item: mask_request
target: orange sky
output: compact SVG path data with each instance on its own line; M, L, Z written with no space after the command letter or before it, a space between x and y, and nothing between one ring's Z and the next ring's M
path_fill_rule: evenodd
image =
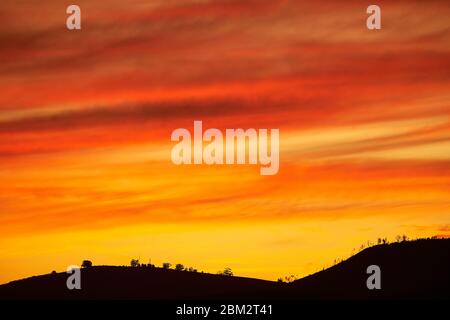
M381 237L450 235L450 13L447 1L377 1L382 10L382 31L369 31L366 27L366 1L235 1L189 0L77 1L82 13L82 31L68 31L65 26L67 2L54 0L44 2L2 0L0 10L0 283L31 275L63 270L88 258L96 264L128 264L132 257L158 264L168 260L214 273L228 265L239 275L272 279L291 274L302 276L326 267L336 258L348 257L361 243ZM202 120L204 128L280 128L280 172L274 176L260 176L258 166L174 166L170 159L172 129L183 127L192 130L193 120Z

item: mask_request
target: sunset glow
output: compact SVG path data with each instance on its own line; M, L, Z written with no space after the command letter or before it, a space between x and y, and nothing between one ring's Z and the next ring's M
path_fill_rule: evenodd
M393 240L397 234L413 237L450 236L450 7L446 1L377 1L383 8L383 30L369 32L365 25L367 3L359 1L244 1L182 0L82 1L77 1L83 13L83 29L74 33L65 29L67 3L55 0L44 2L3 0L0 6L0 250L0 283L33 275L63 270L88 258L95 264L128 265L132 257L158 264L167 261L214 273L229 265L236 275L274 280L285 275L305 276L331 264L335 258L346 258L362 244L383 237ZM174 165L171 161L171 132L177 128L191 128L194 120L201 120L207 128L280 128L280 162L278 175L261 176L257 165Z

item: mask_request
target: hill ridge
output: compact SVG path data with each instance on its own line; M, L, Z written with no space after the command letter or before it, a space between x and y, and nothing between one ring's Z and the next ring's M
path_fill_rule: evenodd
M167 270L161 268L141 267L100 266L82 269L81 290L68 290L65 283L69 275L65 273L47 274L13 281L0 286L0 299L176 299L387 299L396 298L409 299L450 298L450 239L426 239L378 245L367 248L353 256L329 268L290 283L279 283L274 281L243 277L217 275L208 273ZM370 265L379 265L381 273L381 290L369 290L365 284L369 275L366 268Z

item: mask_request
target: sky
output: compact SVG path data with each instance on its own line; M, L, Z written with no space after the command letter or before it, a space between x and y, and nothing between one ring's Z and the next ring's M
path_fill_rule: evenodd
M127 265L134 258L159 265L163 262L179 263L212 273L230 266L236 275L274 280L287 275L304 276L331 265L334 259L348 257L362 244L384 236L393 241L397 234L413 237L450 236L450 7L446 1L377 1L382 13L382 30L366 29L367 1L259 1L188 0L74 1L81 8L82 30L69 31L66 27L66 8L73 2L52 0L43 2L2 0L0 6L0 229L0 283L66 268L88 258L96 265ZM171 161L171 132L178 127L193 130L193 120L202 120L204 128L280 128L280 168L277 175L261 176L257 165L174 165Z

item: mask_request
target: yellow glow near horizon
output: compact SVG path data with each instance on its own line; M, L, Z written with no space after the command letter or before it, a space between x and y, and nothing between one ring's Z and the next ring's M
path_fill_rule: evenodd
M366 13L357 2L293 1L158 1L149 5L140 0L113 1L79 0L85 22L81 32L70 32L64 28L65 7L56 1L22 2L3 0L2 7L4 36L0 58L0 283L27 276L63 270L88 258L96 264L127 265L133 257L159 264L165 261L182 264L213 273L229 265L237 275L275 280L287 275L303 276L330 265L335 258L344 258L366 241L405 233L408 237L450 236L450 103L448 3L444 1L383 2L383 29L372 32L365 27ZM260 176L260 165L172 165L170 133L177 128L192 128L194 120L201 120L205 128L280 129L280 169L275 176Z

